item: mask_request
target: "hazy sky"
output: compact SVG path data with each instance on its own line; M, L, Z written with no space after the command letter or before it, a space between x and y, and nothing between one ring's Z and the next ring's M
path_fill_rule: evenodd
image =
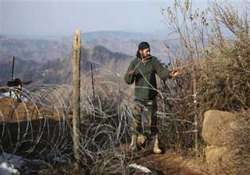
M167 29L167 25L161 13L161 9L166 7L174 1L172 0L0 0L0 33L3 34L15 35L19 34L24 35L66 35L71 34L78 26L83 32L105 30L115 30L150 33L153 32L163 31ZM193 0L197 6L204 6L208 0Z

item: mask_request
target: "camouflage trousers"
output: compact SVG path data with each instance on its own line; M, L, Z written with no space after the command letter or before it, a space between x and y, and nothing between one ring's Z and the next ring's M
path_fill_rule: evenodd
M137 99L135 99L133 104L132 111L133 115L132 120L132 127L131 129L133 134L142 134L148 136L153 136L157 134L158 133L157 122L157 113L156 115L157 109L157 102L155 97L153 100L149 100L145 101Z

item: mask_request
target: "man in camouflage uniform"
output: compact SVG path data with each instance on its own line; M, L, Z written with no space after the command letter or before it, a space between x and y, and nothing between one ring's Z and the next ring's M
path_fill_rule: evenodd
M142 145L145 141L145 135L149 132L150 137L152 136L154 141L153 152L158 154L162 152L159 146L158 132L157 125L157 116L156 114L157 110L157 106L156 97L157 93L156 74L164 81L169 78L177 76L177 71L170 71L155 57L150 55L150 45L146 42L141 42L138 47L137 56L130 64L124 78L127 84L131 84L135 83L134 99L132 129L132 137L130 147L130 149L135 150L137 149L137 145ZM147 124L145 126L145 119Z

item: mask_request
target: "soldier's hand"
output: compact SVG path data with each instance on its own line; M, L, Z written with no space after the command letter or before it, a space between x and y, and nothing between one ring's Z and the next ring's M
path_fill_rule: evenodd
M171 76L175 78L176 77L181 75L182 74L180 70L174 69L176 70L172 70L170 73Z

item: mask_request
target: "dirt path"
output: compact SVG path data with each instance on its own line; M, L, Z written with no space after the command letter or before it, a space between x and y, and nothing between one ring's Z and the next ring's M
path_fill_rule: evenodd
M208 174L203 172L202 171L200 167L195 167L195 166L192 161L193 160L186 160L179 155L178 155L174 153L166 152L167 153L157 155L155 154L151 154L137 160L136 162L139 164L149 168L151 170L153 170L160 173L157 174L162 175L201 175Z
M153 154L151 150L146 150L142 151L139 151L138 153L131 156L132 157L130 161L129 161L131 164L134 163L148 168L149 169L157 175L206 175L208 174L204 167L205 167L204 163L201 162L194 159L190 159L184 158L179 154L175 153L172 151L168 151L163 154ZM129 158L131 153L128 150L128 145L123 145L121 149L128 151L128 156ZM146 174L142 172L140 170L133 175L142 175Z

